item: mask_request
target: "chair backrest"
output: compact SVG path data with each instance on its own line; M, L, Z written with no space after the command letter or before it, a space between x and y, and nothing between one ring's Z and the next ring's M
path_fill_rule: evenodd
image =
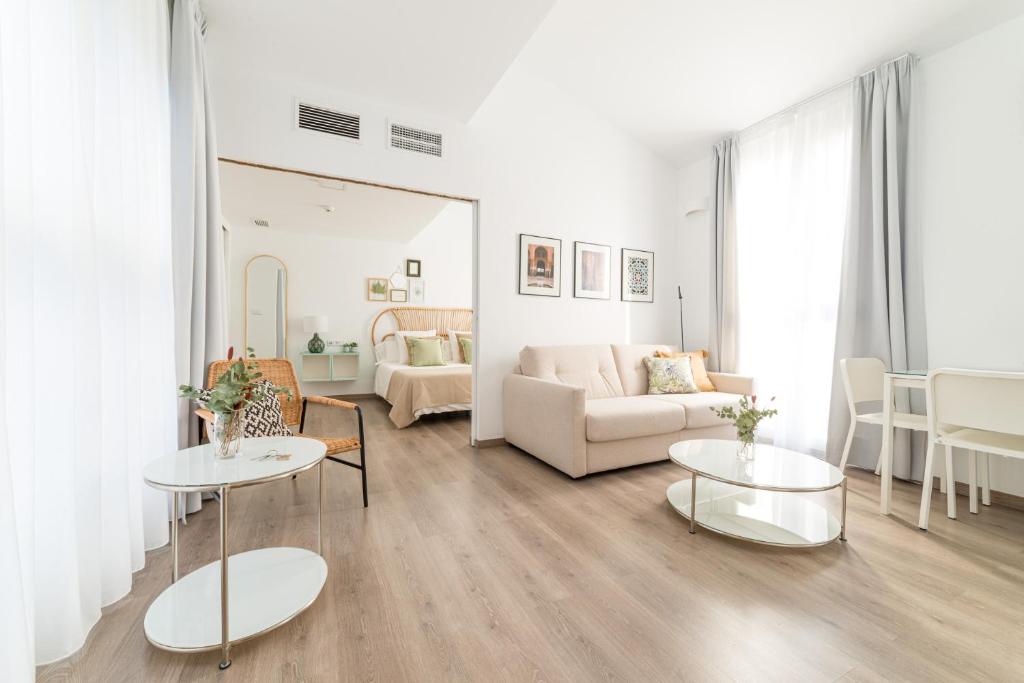
M870 358L849 358L840 360L840 368L848 403L851 413L856 413L855 404L867 401L883 401L883 392L885 365L881 359Z
M255 363L258 369L263 375L262 379L267 379L275 385L289 388L292 392L291 401L283 393L278 396L281 403L283 420L290 426L298 424L300 420L302 399L297 378L292 364L288 359L274 358L265 358L261 359L247 359L247 362ZM226 372L230 363L235 361L219 360L210 364L208 371L207 388L212 387L218 378Z
M937 434L937 424L948 424L960 427L1019 435L1024 435L1024 373L955 369L942 368L931 371L927 379L929 428L932 435Z

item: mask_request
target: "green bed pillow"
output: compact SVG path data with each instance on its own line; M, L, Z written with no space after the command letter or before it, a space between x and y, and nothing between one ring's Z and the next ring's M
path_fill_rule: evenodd
M431 337L411 337L406 337L410 358L409 365L415 367L436 366L445 365L442 352L442 338L437 336Z
M472 364L472 346L473 344L472 337L459 336L458 339L464 362L468 364Z

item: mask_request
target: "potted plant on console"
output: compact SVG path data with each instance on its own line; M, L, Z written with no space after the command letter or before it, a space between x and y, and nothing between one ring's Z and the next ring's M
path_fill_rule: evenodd
M255 356L251 348L247 350L249 361L240 358L230 364L227 371L222 374L211 389L198 389L190 385L180 385L179 396L194 400L213 414L213 427L208 433L217 458L233 458L239 451L241 442L246 430L246 409L250 406L262 402L279 393L285 393L291 400L291 390L286 387L275 386L261 378L263 374L252 360ZM233 360L234 348L230 347L227 354L228 361Z
M757 407L757 395L749 397L744 396L740 398L738 411L733 405L720 408L710 408L718 417L732 421L736 429L738 444L737 455L744 460L749 460L753 458L753 445L755 441L757 430L761 421L779 414L776 408L766 408L762 409ZM772 397L769 402L774 401L776 397Z

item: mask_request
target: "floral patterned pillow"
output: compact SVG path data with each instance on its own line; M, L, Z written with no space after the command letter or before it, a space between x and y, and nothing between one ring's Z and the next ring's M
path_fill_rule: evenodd
M648 370L649 384L648 394L673 394L696 393L700 391L695 382L689 356L669 358L645 357L644 362Z

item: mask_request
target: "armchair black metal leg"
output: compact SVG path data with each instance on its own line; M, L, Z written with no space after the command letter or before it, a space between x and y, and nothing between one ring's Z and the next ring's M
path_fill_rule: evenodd
M364 508L368 507L367 478L365 460L365 447L361 445L360 450L360 466L362 482L362 492Z
M356 409L358 420L360 451L360 465L362 484L362 491L364 508L368 507L367 478L365 458L365 443L363 421L363 417L361 409L357 405Z

